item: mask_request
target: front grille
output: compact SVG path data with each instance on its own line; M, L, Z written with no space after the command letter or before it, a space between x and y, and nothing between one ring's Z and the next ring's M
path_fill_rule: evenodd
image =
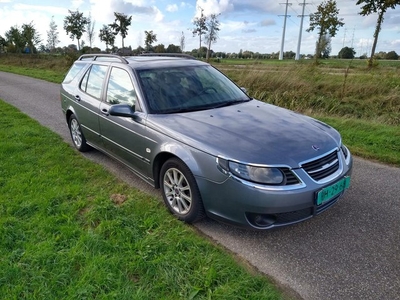
M311 162L305 163L307 164L302 165L302 168L307 172L310 177L317 181L321 180L331 175L336 172L339 168L339 161L337 151L335 151L323 157Z

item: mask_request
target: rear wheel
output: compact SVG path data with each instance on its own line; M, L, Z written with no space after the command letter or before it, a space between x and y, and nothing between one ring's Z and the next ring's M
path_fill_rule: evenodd
M203 204L199 190L194 177L188 167L183 162L176 158L172 158L165 162L161 169L160 184L164 201L170 212L176 216L180 220L190 223L195 222L205 217Z
M84 152L85 152L91 149L91 148L87 143L85 138L81 130L81 127L79 123L74 114L72 114L69 119L69 127L72 140L74 145L79 151Z

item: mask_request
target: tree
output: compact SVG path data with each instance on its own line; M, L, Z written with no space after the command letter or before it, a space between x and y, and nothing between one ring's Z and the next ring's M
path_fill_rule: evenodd
M0 34L0 53L4 52L4 48L7 46L7 42L6 42L5 38L3 38Z
M146 51L150 51L152 47L152 44L157 41L156 33L155 35L152 30L150 31L144 31L145 35L145 47Z
M54 52L57 45L58 44L60 43L60 40L58 39L59 33L57 30L57 26L54 20L54 16L53 15L49 26L51 30L47 31L47 48L52 52Z
M173 44L169 44L166 50L167 53L182 53L180 46L175 45Z
M296 54L295 52L291 51L287 51L283 53L283 57L287 59L294 59Z
M373 13L378 13L377 23L373 37L374 37L374 41L372 46L371 55L367 65L371 68L373 64L373 60L376 48L378 38L381 27L384 20L384 15L389 8L395 9L396 5L400 5L400 0L358 0L356 5L363 5L359 14L363 16L367 16Z
M338 18L339 10L336 5L336 1L332 0L328 0L321 3L317 8L317 12L310 15L310 27L306 30L307 32L314 31L316 28L318 31L318 40L316 44L315 57L316 62L322 56L321 53L325 50L321 47L323 42L324 36L329 35L330 37L334 37L339 29L340 26L341 28L344 24L341 19Z
M345 47L343 48L342 48L338 54L338 57L344 59L353 59L355 56L355 52L354 48Z
M165 48L164 44L158 44L160 45L156 45L154 48L154 52L157 53L165 53L167 52Z
M68 52L77 52L78 50L76 45L75 44L72 44L68 45L68 47L64 47L65 51Z
M8 48L7 48L9 52L21 53L25 45L25 42L21 31L18 26L12 26L5 34L5 38L7 42Z
M132 16L128 16L122 13L114 12L115 19L114 23L108 25L113 29L115 35L116 35L120 34L122 38L122 49L124 49L124 40L128 34L128 28L131 24Z
M139 44L138 48L133 52L137 55L141 54L146 51L145 50L142 46L141 46Z
M72 40L77 39L78 46L78 50L80 50L80 40L84 32L86 32L86 26L88 22L87 18L82 15L84 14L77 11L72 11L68 10L70 14L70 15L65 17L64 20L64 28L69 35Z
M202 50L201 52L202 46L201 47L202 39L202 35L204 35L207 31L208 29L206 23L206 18L203 13L204 10L200 7L197 7L198 10L200 10L200 17L196 17L193 22L193 25L196 27L192 30L193 36L199 35L199 47L198 54L200 58L201 56Z
M95 25L95 21L92 21L91 15L89 12L89 16L87 19L86 30L88 41L89 41L90 51L91 52L93 41L94 43L95 33L94 29Z
M220 24L218 19L217 19L219 15L213 14L211 14L211 15L207 21L206 24L208 30L205 36L206 41L208 44L208 46L206 58L207 62L209 62L210 54L211 44L216 42L218 37L218 33Z
M321 57L325 59L329 58L332 49L331 46L331 37L327 34L323 36L320 43L321 55Z
M114 47L115 40L115 36L112 31L111 27L107 25L103 25L103 27L104 28L100 29L99 37L101 41L105 42L106 46L106 52L108 52L108 46Z
M387 53L385 57L386 59L391 60L397 60L399 59L399 55L394 51L391 51Z
M180 38L180 46L181 52L183 52L185 47L185 36L183 30Z
M39 44L41 42L40 35L35 28L33 21L28 24L23 24L22 27L22 35L25 45L29 47L29 50L32 55L36 50L35 46Z

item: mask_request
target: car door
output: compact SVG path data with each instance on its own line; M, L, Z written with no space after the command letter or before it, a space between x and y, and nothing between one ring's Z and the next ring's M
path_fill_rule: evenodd
M106 151L109 152L138 172L146 177L151 176L150 163L150 151L153 147L154 141L146 136L145 114L137 110L135 118L114 116L109 115L108 111L111 105L120 104L127 104L132 107L137 106L137 93L132 80L130 73L125 69L113 66L110 71L106 87L105 99L100 106L101 115L99 121L103 144Z
M109 67L105 65L94 64L87 70L80 83L75 96L76 105L74 107L76 116L80 123L84 135L89 143L97 145L101 143L100 137L99 118L99 109L103 92L104 81Z

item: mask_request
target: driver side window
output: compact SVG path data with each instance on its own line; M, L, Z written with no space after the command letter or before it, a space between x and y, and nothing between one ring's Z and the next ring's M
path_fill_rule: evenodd
M109 80L107 87L107 91L106 100L109 104L127 104L131 106L135 105L136 100L137 98L135 90L128 72L125 70L116 67L112 67Z

